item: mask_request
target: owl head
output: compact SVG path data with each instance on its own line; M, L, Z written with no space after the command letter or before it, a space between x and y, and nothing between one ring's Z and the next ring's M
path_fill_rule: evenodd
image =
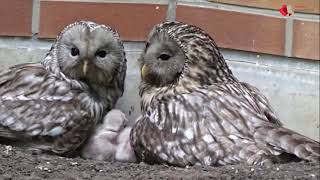
M117 32L111 28L104 25L100 25L93 22L83 21L76 22L65 27L64 30L59 33L50 51L42 62L46 68L55 73L62 72L67 78L82 81L90 85L100 84L105 85L111 84L115 78L117 78L118 74L122 73L126 70L125 65L126 62L124 48Z
M178 22L166 22L155 26L148 36L146 46L139 60L141 67L141 75L142 81L146 84L159 87L183 84L190 84L203 86L218 82L232 80L233 76L218 48L213 39L199 27Z

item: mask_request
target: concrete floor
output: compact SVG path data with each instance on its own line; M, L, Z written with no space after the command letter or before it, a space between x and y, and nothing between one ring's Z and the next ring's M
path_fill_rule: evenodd
M277 114L285 126L319 141L319 74L320 68L319 61L290 58L231 50L222 50L222 52L235 75L241 80L249 83L259 88L268 98ZM0 70L15 64L26 62L35 62L40 60L50 48L52 41L43 41L19 38L0 38ZM126 87L124 95L117 103L117 107L125 112L132 122L140 114L140 107L138 93L138 89L140 77L137 61L136 61L140 54L144 45L141 43L125 42L125 47L127 54L128 64L128 68L126 80Z

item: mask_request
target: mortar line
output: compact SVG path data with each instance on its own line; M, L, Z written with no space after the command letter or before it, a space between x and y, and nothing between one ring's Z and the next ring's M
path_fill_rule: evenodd
M38 33L39 33L39 27L40 15L39 17L40 11L40 0L33 0L32 15L32 34L34 35Z
M168 0L167 14L166 21L169 21L174 22L176 19L176 11L177 1L179 0Z
M292 57L293 38L293 22L294 20L292 16L290 16L286 18L285 31L285 50L284 55L288 57Z

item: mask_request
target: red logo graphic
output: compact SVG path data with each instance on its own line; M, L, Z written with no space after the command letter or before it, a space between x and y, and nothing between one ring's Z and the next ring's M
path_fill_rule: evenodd
M291 5L287 5L286 4L282 5L282 6L279 10L280 13L284 16L289 16L293 15L293 11Z

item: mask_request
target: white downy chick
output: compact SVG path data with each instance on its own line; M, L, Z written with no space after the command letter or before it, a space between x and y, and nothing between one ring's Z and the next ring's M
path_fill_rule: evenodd
M135 162L135 157L134 152L130 144L130 133L131 127L127 127L128 121L124 113L117 109L113 109L103 118L103 123L97 126L94 132L81 151L81 155L83 158L90 159L112 161L131 162Z
M115 156L116 161L125 162L136 162L136 159L134 151L130 143L130 134L132 127L127 127L122 130L117 139L118 145Z

